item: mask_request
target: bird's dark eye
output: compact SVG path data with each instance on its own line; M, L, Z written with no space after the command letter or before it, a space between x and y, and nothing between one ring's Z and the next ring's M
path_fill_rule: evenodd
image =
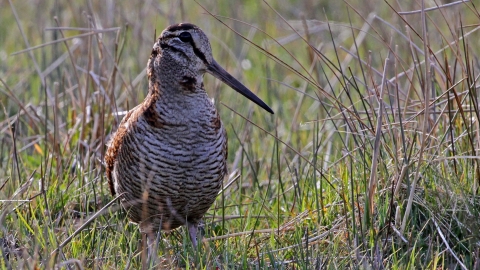
M180 33L178 37L179 37L179 39L183 42L190 42L192 39L192 37L190 33L188 32L183 32L181 33Z

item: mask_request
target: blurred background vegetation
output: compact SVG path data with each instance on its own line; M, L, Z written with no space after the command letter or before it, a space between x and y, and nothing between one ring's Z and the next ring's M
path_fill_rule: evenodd
M0 1L0 264L2 268L171 268L371 269L406 269L417 268L480 269L480 197L478 77L480 51L479 8L477 2L427 1L286 1L216 1L212 0L184 1ZM136 226L128 223L124 212L109 194L102 163L106 142L126 111L141 102L147 93L146 65L154 40L167 25L189 21L202 28L210 38L214 55L218 62L271 106L276 114L270 115L207 74L205 85L208 93L215 100L229 137L229 176L221 194L204 219L203 244L196 249L192 247L184 228L160 235L158 259L147 263L141 256L141 237Z

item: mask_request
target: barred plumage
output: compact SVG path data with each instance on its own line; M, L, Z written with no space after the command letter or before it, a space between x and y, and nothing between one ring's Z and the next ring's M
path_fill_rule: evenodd
M227 146L226 132L213 103L206 94L203 85L203 75L207 71L268 111L273 113L268 106L218 65L212 56L209 42L205 34L195 25L184 23L170 26L164 30L155 43L147 67L147 72L149 79L149 92L145 100L126 115L109 143L105 158L107 176L112 194L122 194L121 203L131 221L139 224L143 233L155 232L160 229L169 230L185 224L189 224L190 236L196 246L196 233L198 222L213 203L219 191L226 172Z

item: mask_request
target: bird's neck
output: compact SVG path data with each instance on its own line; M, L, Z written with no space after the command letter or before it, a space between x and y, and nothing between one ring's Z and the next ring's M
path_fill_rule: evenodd
M173 64L169 61L163 61L161 59L157 66L153 72L149 72L149 92L158 92L161 94L172 96L185 95L199 91L203 91L203 78L204 72L200 72L194 68L186 66L182 66L177 64Z
M162 57L159 59L150 59L147 71L149 79L149 93L144 102L144 106L151 108L158 113L159 117L163 117L168 115L169 119L182 119L186 121L189 119L210 117L210 113L205 114L205 112L215 111L215 108L204 89L203 84L203 76L204 72L200 72L195 67L189 66L188 67Z
M150 81L149 93L144 102L147 107L153 108L157 112L159 117L166 117L165 121L173 120L174 121L188 122L191 120L209 119L214 114L215 108L212 102L203 88L203 82L198 83L201 77L196 79L196 84L192 83L188 77L183 80L172 81L168 80L167 82L161 81Z

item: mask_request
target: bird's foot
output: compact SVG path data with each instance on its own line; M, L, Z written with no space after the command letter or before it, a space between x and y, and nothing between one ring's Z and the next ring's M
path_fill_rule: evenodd
M197 246L197 239L198 223L195 223L187 222L187 225L189 233L190 238L194 247L196 248Z

